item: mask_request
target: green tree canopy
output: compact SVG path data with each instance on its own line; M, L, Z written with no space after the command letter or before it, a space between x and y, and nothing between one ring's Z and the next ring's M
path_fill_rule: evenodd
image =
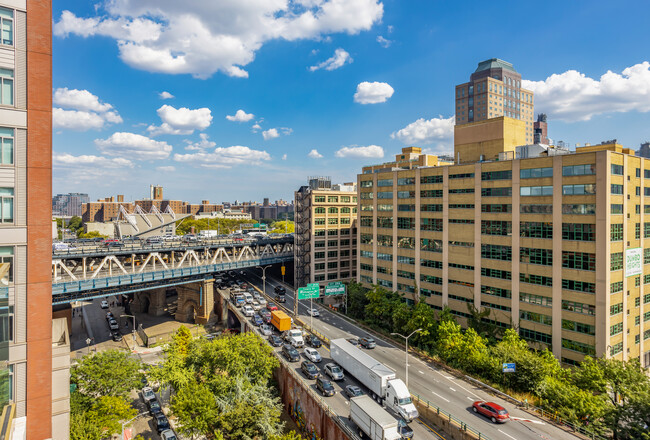
M76 383L80 393L97 398L104 396L126 397L131 389L140 387L141 371L141 362L133 358L127 353L116 350L109 350L85 356L80 362L71 369L71 382Z

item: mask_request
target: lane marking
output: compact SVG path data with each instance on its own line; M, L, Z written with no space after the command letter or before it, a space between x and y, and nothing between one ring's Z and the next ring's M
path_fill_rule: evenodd
M456 389L455 389L451 387L449 387L450 389L451 390L455 392L456 392Z
M418 370L419 373L424 375L424 372L420 370Z
M498 429L498 431L510 438L514 440L518 440L516 438L506 433L500 429Z
M474 401L474 399L468 396L466 396L467 399L471 401Z
M513 420L524 422L529 422L542 425L545 425L545 423L541 421L536 420L528 419L517 417L511 416L510 419Z
M432 391L432 393L448 403L450 403L450 401L444 397L435 392Z

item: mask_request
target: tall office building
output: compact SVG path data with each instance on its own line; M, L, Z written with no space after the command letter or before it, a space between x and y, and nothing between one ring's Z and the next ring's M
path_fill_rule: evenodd
M295 282L298 287L317 282L323 285L335 281L348 281L356 279L356 253L357 240L356 233L357 201L356 184L332 185L330 178L310 178L309 186L304 186L295 192L295 242L294 246L295 260Z
M495 58L479 62L477 69L471 74L469 82L456 86L456 125L462 125L502 117L515 119L523 122L524 136L524 143L532 144L534 140L533 122L534 104L534 93L521 87L521 74L516 71L511 63Z
M89 202L89 198L88 194L82 193L70 193L66 194L58 194L52 198L52 214L66 217L77 216L81 217L83 213L82 209L82 205ZM119 202L119 195L118 200Z
M1 400L3 405L14 405L14 418L10 422L14 438L39 439L67 439L69 435L69 341L65 320L52 320L51 221L52 203L51 180L52 87L51 74L51 2L31 0L0 0L0 114L1 160L0 215L0 360Z

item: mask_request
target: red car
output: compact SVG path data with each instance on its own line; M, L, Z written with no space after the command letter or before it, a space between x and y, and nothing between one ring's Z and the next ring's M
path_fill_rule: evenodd
M278 308L274 303L268 302L266 308L270 311L274 311L278 310Z
M504 423L509 420L509 414L507 410L501 406L495 403L491 402L479 401L473 402L473 410L475 413L479 413L487 417L494 423Z

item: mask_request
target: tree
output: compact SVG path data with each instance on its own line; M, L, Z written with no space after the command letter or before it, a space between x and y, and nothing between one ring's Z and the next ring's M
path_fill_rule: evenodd
M107 236L99 233L98 231L90 231L86 233L80 232L82 233L79 233L78 237L83 239L92 238L99 238L99 237L103 238L107 238Z
M87 414L94 422L97 426L101 428L104 436L109 435L116 434L121 431L121 421L125 421L129 420L137 415L138 411L134 408L122 397L106 396L101 396L95 403Z
M140 372L141 362L131 357L127 353L116 350L109 350L85 356L71 371L71 382L76 383L80 392L88 396L97 398L104 396L126 397L130 390L139 387L142 376Z
M400 295L389 291L380 286L375 285L373 288L366 292L366 296L368 303L365 308L365 312L366 320L369 324L377 326L389 331L391 331L390 325L392 324L392 312L393 310L401 300ZM386 327L388 324L389 328Z
M392 320L392 327L395 332L405 332L405 329L411 320L412 318L413 312L412 308L405 303L401 302L393 309Z
M281 435L276 435L270 436L269 440L302 440L302 438L299 434L292 430L292 431L289 432Z
M435 312L429 305L424 302L419 302L413 309L410 319L402 330L408 334L418 329L423 329L412 336L412 344L418 346L425 348L433 345L437 334L437 322L435 318Z
M348 315L356 319L363 319L365 314L365 308L368 303L366 295L367 290L361 283L351 282L347 286L348 304L348 308L346 312Z
M270 225L270 229L269 233L274 234L295 233L295 225L293 221L288 221L282 220L284 221L278 221L274 222Z
M73 216L68 223L68 228L73 231L77 232L83 229L83 223L81 217L77 216Z
M87 413L83 413L79 414L71 411L70 422L70 440L100 440L104 438L104 433L100 426L96 424L95 420L93 420L91 415Z
M190 381L178 390L174 396L171 403L171 409L173 413L179 420L179 425L177 429L180 433L194 437L202 434L212 438L216 437L214 422L218 416L217 408L214 396L208 387L194 379Z

